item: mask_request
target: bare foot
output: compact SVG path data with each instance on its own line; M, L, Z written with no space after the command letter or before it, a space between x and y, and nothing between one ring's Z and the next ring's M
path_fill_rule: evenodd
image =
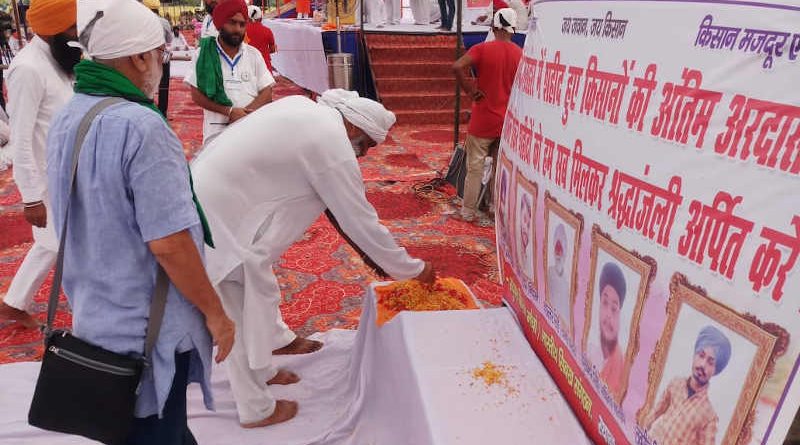
M271 379L266 383L269 385L288 385L297 383L301 380L299 376L292 372L285 369L279 369L277 374Z
M39 327L38 321L25 311L15 308L4 303L0 303L0 321L7 320L16 322L27 328L33 329Z
M313 353L321 349L324 343L297 336L294 341L288 345L279 349L273 351L273 355L292 355Z
M258 422L240 425L244 428L249 429L269 426L287 421L295 417L298 411L298 403L294 401L282 400L278 400L274 411L272 415Z

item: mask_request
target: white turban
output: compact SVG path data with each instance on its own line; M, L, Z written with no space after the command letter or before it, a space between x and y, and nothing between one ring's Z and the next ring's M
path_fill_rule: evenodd
M517 25L517 15L515 10L510 8L504 8L497 11L494 16L493 24L493 28L503 29L511 34L515 34L515 29Z
M349 122L362 130L377 143L383 143L389 131L396 121L395 114L385 108L381 103L365 98L360 98L357 92L340 89L332 89L323 93L318 99L318 103L337 109Z
M148 52L165 44L164 30L157 16L136 0L79 0L77 11L77 26L80 44L84 50L91 58L104 59L114 59Z

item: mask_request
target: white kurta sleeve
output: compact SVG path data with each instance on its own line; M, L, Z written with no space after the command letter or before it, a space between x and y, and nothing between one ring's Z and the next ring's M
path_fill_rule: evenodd
M19 65L10 72L8 78L9 101L8 105L11 133L10 143L13 144L13 176L22 197L23 202L34 202L45 199L47 177L46 171L42 171L35 158L33 143L39 109L46 93L44 81L33 66Z
M374 208L366 199L363 182L357 162L353 159L336 164L312 178L312 185L323 201L335 216L343 231L371 258L385 271L396 279L407 279L417 277L426 266L422 260L411 258L404 248L400 247L386 227L381 224Z

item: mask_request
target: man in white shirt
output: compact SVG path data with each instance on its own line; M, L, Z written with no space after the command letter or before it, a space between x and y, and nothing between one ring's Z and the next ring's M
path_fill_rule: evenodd
M257 49L243 42L245 35L248 16L247 6L243 0L225 0L215 6L213 14L214 23L219 31L219 37L201 39L199 53L193 69L184 80L191 88L191 95L194 102L204 109L204 145L207 144L227 127L251 112L272 101L272 86L275 81L268 69L263 57Z
M203 20L202 25L201 31L200 38L211 37L217 37L219 33L216 27L213 22L212 14L214 9L218 2L218 0L204 0L205 9L207 13Z
M80 60L81 50L68 46L68 42L77 40L76 20L77 12L76 0L33 0L28 11L28 19L36 36L13 60L7 73L12 152L14 168L14 179L21 194L24 205L24 217L33 227L34 243L16 274L0 307L0 319L13 319L30 328L38 324L26 310L56 261L57 237L53 229L47 190L46 155L46 139L52 117L72 97L73 67Z
M287 343L286 329L279 316L280 287L271 267L327 208L336 219L343 233L378 266L396 279L417 279L430 283L436 278L431 265L409 256L380 222L374 209L365 197L363 181L356 157L366 154L369 148L384 140L396 117L376 102L358 97L358 93L342 90L330 90L322 95L319 105L300 95L284 98L253 113L214 140L192 164L195 190L203 205L215 238L216 248L207 252L207 269L229 315L237 325L234 348L229 358L228 372L238 411L240 424L246 428L266 426L287 420L297 411L297 403L284 400L274 401L268 384L290 384L299 381L299 377L287 370L279 370L272 366L273 351Z

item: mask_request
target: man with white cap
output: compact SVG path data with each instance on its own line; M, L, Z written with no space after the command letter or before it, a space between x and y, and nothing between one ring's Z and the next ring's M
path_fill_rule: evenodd
M522 56L522 49L510 40L515 32L517 17L515 11L510 8L504 8L497 11L494 16L492 31L495 37L494 41L481 43L470 48L468 52L454 63L453 68L457 81L473 99L472 111L465 143L467 168L461 212L453 216L467 222L474 222L478 215L479 197L483 173L484 159L488 156L494 157L498 148L507 106L519 62ZM467 67L471 67L477 71L477 78L474 83L467 81L465 73ZM488 189L493 190L493 178Z
M8 88L11 137L10 145L14 166L14 179L22 197L24 219L33 226L34 243L17 272L0 306L0 320L14 320L29 328L38 324L26 310L56 262L57 238L52 228L52 221L47 194L46 159L46 139L52 116L72 97L73 66L80 60L81 52L67 45L77 39L75 24L76 0L33 0L28 11L28 20L36 36L13 60L8 71Z
M186 388L189 382L200 382L207 408L211 408L210 377L213 340L218 346L217 361L223 360L232 348L235 328L208 279L203 264L203 241L213 244L203 213L193 194L188 167L179 141L152 101L159 84L166 52L163 29L156 16L135 0L79 0L77 18L79 42L90 59L76 65L75 95L53 121L48 140L48 176L56 231L60 231L65 223L66 207L69 202L62 286L73 311L73 334L84 341L119 354L142 356L149 313L159 264L171 280L160 330L148 367L140 382L129 444L157 445L196 444L186 422ZM100 112L94 119L80 151L74 190L69 189L77 129L89 110L108 97L123 99Z
M367 201L357 158L366 154L369 148L384 141L396 117L378 103L346 90L329 90L321 95L318 104L302 96L287 97L255 111L213 141L192 164L196 190L205 207L216 242L216 248L208 252L209 274L221 297L227 313L237 324L236 342L228 363L228 371L241 425L246 428L270 425L293 417L297 409L296 403L283 400L275 401L268 388L268 384L290 384L300 380L294 373L272 367L272 351L286 345L298 352L315 352L322 344L294 336L280 319L280 288L271 267L281 256L327 208L346 236L381 268L397 279L415 278L431 283L435 275L431 265L409 256L380 222L372 205Z

